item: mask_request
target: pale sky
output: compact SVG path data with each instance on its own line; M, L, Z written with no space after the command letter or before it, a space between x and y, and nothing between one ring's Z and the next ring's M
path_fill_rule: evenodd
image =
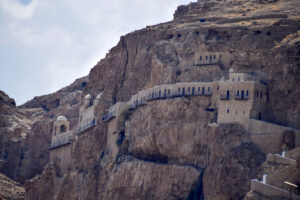
M172 20L174 11L178 5L187 4L192 0L110 0L110 1L98 0L0 0L0 89L16 100L17 105L23 104L34 97L54 92L71 83L77 78L87 75L92 67L101 59L105 56L109 49L116 45L120 37L132 31L140 29L147 26Z

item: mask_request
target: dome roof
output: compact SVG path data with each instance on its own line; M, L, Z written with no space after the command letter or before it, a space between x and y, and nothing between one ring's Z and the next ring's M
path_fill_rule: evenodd
M67 118L64 116L59 116L58 118L57 116L57 121L67 121Z
M85 97L85 99L91 99L92 98L90 94L87 94Z
M96 97L96 99L100 99L103 93L102 91L101 93L99 93Z

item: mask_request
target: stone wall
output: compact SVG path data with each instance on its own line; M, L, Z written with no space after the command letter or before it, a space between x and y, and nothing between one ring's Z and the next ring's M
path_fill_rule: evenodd
M50 161L55 164L58 168L60 170L59 175L63 175L70 167L72 159L72 144L67 144L63 146L61 146L58 148L52 149L50 152Z
M284 197L289 198L290 196L288 195L290 195L288 191L282 189L266 184L264 184L256 180L251 180L251 190L257 192L258 192L264 195L264 196L273 197L274 199L278 199L280 197ZM293 193L292 198L292 199L299 200L300 200L300 196L294 195Z
M63 145L70 143L73 141L74 141L74 132L72 131L66 131L68 132L61 133L57 135L52 137L51 148L53 148Z
M230 60L230 54L226 52L196 52L194 55L194 60L193 65L199 66L204 65L208 65L219 64L227 66L229 66Z
M86 126L91 121L94 119L94 106L91 106L85 109L81 109L80 111L79 126L82 127Z
M284 150L286 150L287 149L282 149L283 145L282 140L283 135L285 131L290 130L294 132L295 134L295 145L296 147L300 146L300 133L299 129L295 129L274 124L263 121L252 119L250 119L249 128L249 132L251 132L251 137L253 142L259 147L262 152L267 153L280 153Z

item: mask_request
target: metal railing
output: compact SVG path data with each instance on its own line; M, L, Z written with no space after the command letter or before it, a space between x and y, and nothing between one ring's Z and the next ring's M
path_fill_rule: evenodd
M88 123L82 126L81 126L78 128L74 130L74 134L78 134L96 125L97 125L96 119L95 118Z
M247 100L250 98L247 96L235 95L235 100Z

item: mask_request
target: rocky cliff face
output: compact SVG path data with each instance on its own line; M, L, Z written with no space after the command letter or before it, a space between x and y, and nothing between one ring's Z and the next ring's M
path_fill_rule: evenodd
M24 187L20 186L22 185L10 179L4 175L2 174L0 174L0 199L9 200L23 200L25 196L25 191Z
M299 67L300 63L299 56L299 0L284 1L242 1L200 1L179 7L174 15L174 20L166 23L148 27L121 37L120 42L90 72L88 80L62 90L54 94L36 98L19 108L28 119L45 119L45 123L33 121L37 138L47 136L49 142L51 130L51 121L53 117L64 113L71 121L71 128L75 124L78 114L78 107L82 96L89 93L96 96L99 92L104 91L96 112L98 119L106 112L109 107L118 101L127 101L131 96L139 91L159 84L198 81L210 81L218 79L230 69L240 72L262 72L267 74L269 82L268 106L269 115L264 118L275 122L300 128L300 116L299 87L300 78ZM154 101L132 112L124 125L125 139L121 145L116 160L109 160L109 152L105 151L107 136L107 124L99 120L97 126L79 136L79 141L73 144L72 169L62 176L53 163L49 163L41 175L27 182L26 187L26 199L100 199L200 199L242 199L250 189L250 179L256 177L260 172L260 166L266 158L251 141L249 135L241 126L235 125L215 126L216 112L208 109L209 102L206 96ZM218 51L224 58L224 62L208 65L197 64L201 55L213 55ZM42 159L44 164L48 159Z
M71 128L78 122L78 111L81 104L81 92L88 80L86 76L75 81L74 83L67 87L62 89L55 93L39 97L36 97L32 100L19 107L16 108L14 100L10 98L4 93L0 91L0 144L1 148L0 155L1 160L0 167L0 171L9 177L20 182L24 183L26 179L32 178L36 175L42 172L43 168L49 161L49 147L52 135L53 120L60 115L64 115L68 117L71 123Z

